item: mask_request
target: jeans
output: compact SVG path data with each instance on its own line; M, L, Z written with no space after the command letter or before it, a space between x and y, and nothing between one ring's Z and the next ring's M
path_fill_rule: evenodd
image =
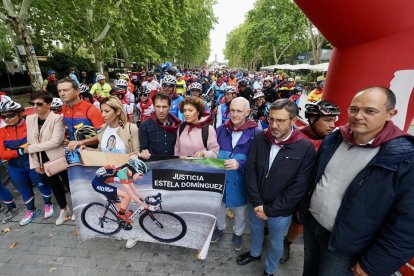
M34 195L32 186L32 182L36 186L42 195L44 200L45 204L51 204L51 188L43 182L41 174L36 173L34 169L19 167L10 166L9 162L8 169L10 177L13 184L17 189L22 196L28 210L35 210L34 199Z
M234 214L234 221L233 232L234 234L239 236L243 235L245 228L247 218L246 209L247 205L242 205L244 206L234 207L230 208L233 210ZM219 211L217 215L217 228L220 230L224 230L226 227L226 219L227 221L226 214L227 216L226 204L222 201Z
M351 269L355 264L358 258L355 255L338 250L332 251L328 249L328 244L331 233L319 224L309 212L303 220L304 228L304 263L303 276L311 276L315 275L322 276L334 275L341 276L354 275Z
M13 196L10 191L6 188L0 178L0 200L6 205L8 209L16 208L17 206L15 205ZM1 159L0 161L1 163Z
M280 258L283 252L283 244L284 236L291 221L291 216L285 217L269 217L267 221L269 232L269 247L268 252L265 263L265 271L271 275L276 269ZM264 231L265 221L258 218L255 214L253 206L250 204L248 204L248 210L250 222L251 232L250 253L253 257L257 257L262 254L262 250L264 238Z

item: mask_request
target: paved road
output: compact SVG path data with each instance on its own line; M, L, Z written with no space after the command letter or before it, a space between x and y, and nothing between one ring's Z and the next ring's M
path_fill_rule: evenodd
M52 220L45 220L39 217L32 223L23 227L19 226L18 221L23 215L24 207L19 196L15 196L19 207L19 213L11 223L0 225L0 228L11 227L11 232L4 234L0 234L0 275L113 275L262 275L263 267L263 261L239 267L235 262L238 253L233 250L231 240L231 224L227 227L225 235L219 243L211 245L208 257L205 261L196 261L194 250L150 243L139 243L132 249L124 248L125 242L109 239L96 239L80 243L76 235L74 223L68 222L61 226L55 226L56 213ZM286 264L279 267L276 275L291 276L301 275L303 258L303 244L301 240L292 245L291 260ZM414 135L414 123L408 132ZM249 240L248 229L244 239ZM17 243L13 249L9 248L12 243ZM35 201L41 202L38 193ZM12 184L7 185L12 190Z
M11 231L5 234L0 234L0 275L100 275L230 275L262 275L264 262L256 262L243 267L235 263L238 253L233 250L231 239L231 225L229 224L223 238L219 243L211 245L207 259L203 261L195 260L196 250L149 243L139 243L132 249L125 249L125 242L111 239L95 239L80 243L76 235L74 222L68 222L60 227L54 224L57 214L52 219L46 220L41 217L36 218L32 223L26 226L20 226L18 222L23 215L25 210L20 197L15 196L20 211L13 221L7 224L0 224L0 228L10 227ZM281 265L276 275L301 275L303 258L303 241L292 245L292 256L287 265ZM36 201L38 206L42 207L40 198L37 192ZM250 234L244 235L245 242L249 240ZM17 243L14 248L9 248L13 243ZM12 190L13 186L9 183L7 186ZM241 252L247 250L245 245Z

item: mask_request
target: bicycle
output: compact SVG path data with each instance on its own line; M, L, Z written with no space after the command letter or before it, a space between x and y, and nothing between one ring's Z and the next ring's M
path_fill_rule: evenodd
M187 233L187 226L184 220L178 215L172 212L162 210L161 203L162 202L160 192L157 195L148 197L143 200L147 205L157 206L158 210L152 211L140 206L129 217L131 221L139 215L139 223L142 229L150 236L156 240L167 243L178 241ZM121 229L128 230L132 230L132 225L122 220L116 216L118 210L114 203L119 203L119 200L106 199L108 200L105 204L98 202L89 203L82 211L81 216L81 221L88 229L101 234L109 236L118 233Z

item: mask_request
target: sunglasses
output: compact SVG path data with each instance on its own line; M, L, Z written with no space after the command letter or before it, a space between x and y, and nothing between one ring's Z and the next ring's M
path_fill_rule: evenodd
M171 88L172 88L176 85L170 84L163 84L162 87Z
M30 102L28 103L32 106L36 106L35 105L38 107L43 107L44 105L44 103L38 102Z
M14 114L2 115L0 116L4 121L7 117L7 119L11 119L15 117L17 115L15 112Z

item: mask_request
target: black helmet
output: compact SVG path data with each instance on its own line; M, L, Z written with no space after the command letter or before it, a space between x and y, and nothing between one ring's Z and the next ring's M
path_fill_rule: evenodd
M311 117L332 116L338 116L340 115L340 111L339 107L335 104L331 102L323 100L316 103L312 103L308 104L305 105L305 116L308 120Z
M141 95L147 95L147 96L151 93L151 89L147 86L141 86L138 90L138 94Z
M248 83L246 79L242 79L238 81L238 85L244 87L245 87L249 84Z

